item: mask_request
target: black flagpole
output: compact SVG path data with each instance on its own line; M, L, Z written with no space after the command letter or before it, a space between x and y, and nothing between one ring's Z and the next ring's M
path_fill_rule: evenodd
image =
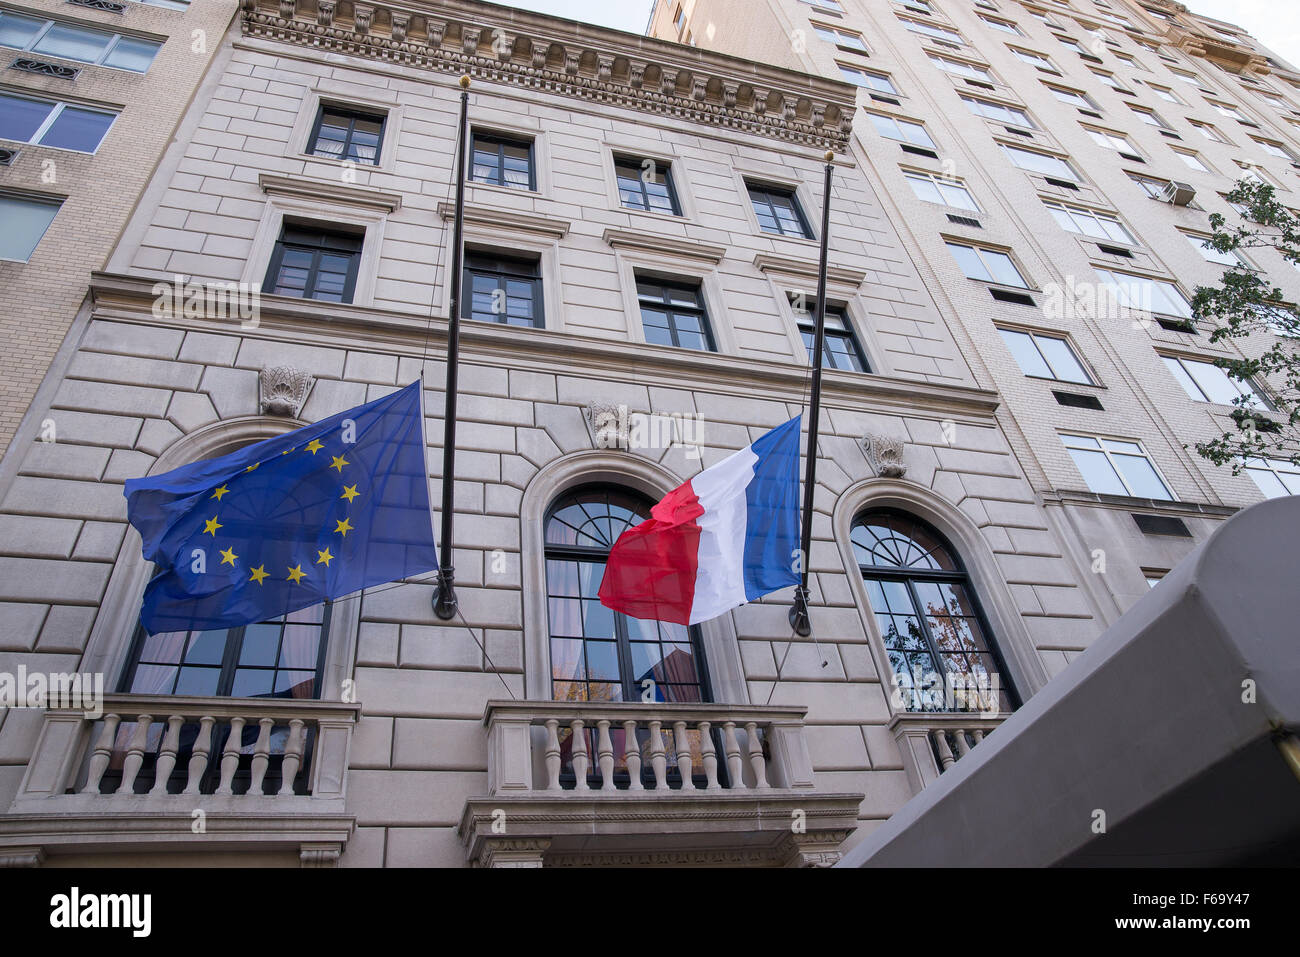
M442 484L442 521L439 554L440 564L433 602L434 612L440 620L449 620L457 614L458 603L454 588L453 539L456 423L460 324L460 303L462 282L464 202L467 158L467 123L469 75L460 77L461 97L457 154L457 179L450 286L450 302L447 343Z
M802 518L801 543L801 582L796 591L794 603L789 613L789 620L794 631L802 637L810 636L812 630L808 606L809 561L817 458L818 431L820 412L822 366L825 332L824 326L831 196L834 152L828 150L825 155L826 160L817 297L816 302L814 347Z

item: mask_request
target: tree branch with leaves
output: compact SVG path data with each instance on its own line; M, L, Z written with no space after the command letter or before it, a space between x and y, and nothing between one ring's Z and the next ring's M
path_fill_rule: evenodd
M1266 348L1249 350L1255 357L1214 359L1214 363L1239 382L1265 381L1269 384L1272 409L1266 412L1256 406L1250 393L1234 399L1233 427L1209 441L1195 443L1196 452L1217 465L1231 465L1233 474L1239 474L1250 458L1269 458L1288 461L1300 467L1300 312L1264 274L1234 255L1237 262L1225 270L1219 285L1197 287L1193 297L1193 311L1200 321L1211 325L1210 343L1247 339ZM1250 179L1241 179L1225 197L1242 211L1239 223L1230 224L1225 216L1214 212L1209 218L1213 233L1204 246L1229 254L1251 250L1272 249L1300 269L1300 216L1277 200L1273 186Z

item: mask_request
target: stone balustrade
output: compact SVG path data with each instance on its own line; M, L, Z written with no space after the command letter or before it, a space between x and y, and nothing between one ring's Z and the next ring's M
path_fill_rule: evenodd
M207 836L224 844L292 845L301 849L304 865L335 862L354 824L344 805L349 744L361 705L312 700L117 694L104 696L102 716L64 708L46 709L31 759L0 830L0 850L17 859L56 850L123 843L139 848L160 847ZM202 829L190 826L202 817Z
M806 707L697 703L494 700L485 709L488 761L488 794L467 799L458 830L472 865L495 867L642 865L705 863L757 866L826 866L839 859L839 847L856 826L862 794L819 791L804 730Z
M937 712L933 713L904 713L895 715L888 726L894 732L914 792L918 792L961 759L1002 723L1006 715L977 712Z
M812 767L804 735L802 707L761 707L745 705L526 701L492 701L484 714L489 738L489 785L491 793L531 791L560 792L765 790L771 788L808 789L813 787Z

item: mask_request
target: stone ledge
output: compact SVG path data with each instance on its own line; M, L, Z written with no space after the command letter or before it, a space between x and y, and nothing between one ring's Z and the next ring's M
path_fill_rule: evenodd
M858 811L864 796L856 793L820 793L803 790L768 789L740 791L600 792L535 792L521 796L468 798L458 830L472 864L489 865L501 842L534 842L535 865L628 865L647 855L710 853L741 856L746 863L771 866L831 864L839 857L838 846L856 829Z

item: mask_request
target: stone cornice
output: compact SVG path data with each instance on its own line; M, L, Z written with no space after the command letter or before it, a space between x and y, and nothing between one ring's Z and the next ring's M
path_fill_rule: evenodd
M471 206L467 204L465 210L465 223L495 230L503 230L509 232L526 232L559 239L568 234L570 227L569 221L542 215L484 206ZM455 213L455 204L444 201L437 206L438 215L445 221L453 220Z
M754 265L761 271L815 282L818 277L818 262L810 260L800 260L773 254L761 253L754 258ZM866 278L866 272L828 263L827 276L831 282L858 287Z
M620 378L663 386L753 397L759 389L766 399L803 403L807 368L793 363L606 340L548 330L534 330L524 338L517 327L467 321L461 325L462 358L468 364L493 364L602 380ZM185 329L245 335L286 342L312 341L323 347L355 348L406 356L422 356L427 338L434 343L431 358L440 359L447 332L446 320L413 313L263 295L257 330L240 330L237 322L214 319L185 319ZM831 407L856 408L869 401L876 411L948 416L965 421L987 423L1001 403L996 393L984 389L826 370L823 382L823 402ZM174 328L176 321L153 316L154 283L171 277L93 273L90 286L97 318Z
M627 249L661 255L668 254L678 258L687 258L714 264L721 262L726 253L725 247L702 243L675 236L660 235L652 232L607 228L603 234L604 242L617 249Z
M399 5L381 2L363 4L341 0L241 0L243 36L294 44L329 53L349 55L445 73L466 73L485 81L510 84L788 141L819 149L846 150L856 103L856 88L847 83L781 69L696 48L518 10L475 3L420 0Z
M292 198L382 211L392 213L401 207L402 195L367 187L263 173L258 178L259 187L269 195L287 196Z

